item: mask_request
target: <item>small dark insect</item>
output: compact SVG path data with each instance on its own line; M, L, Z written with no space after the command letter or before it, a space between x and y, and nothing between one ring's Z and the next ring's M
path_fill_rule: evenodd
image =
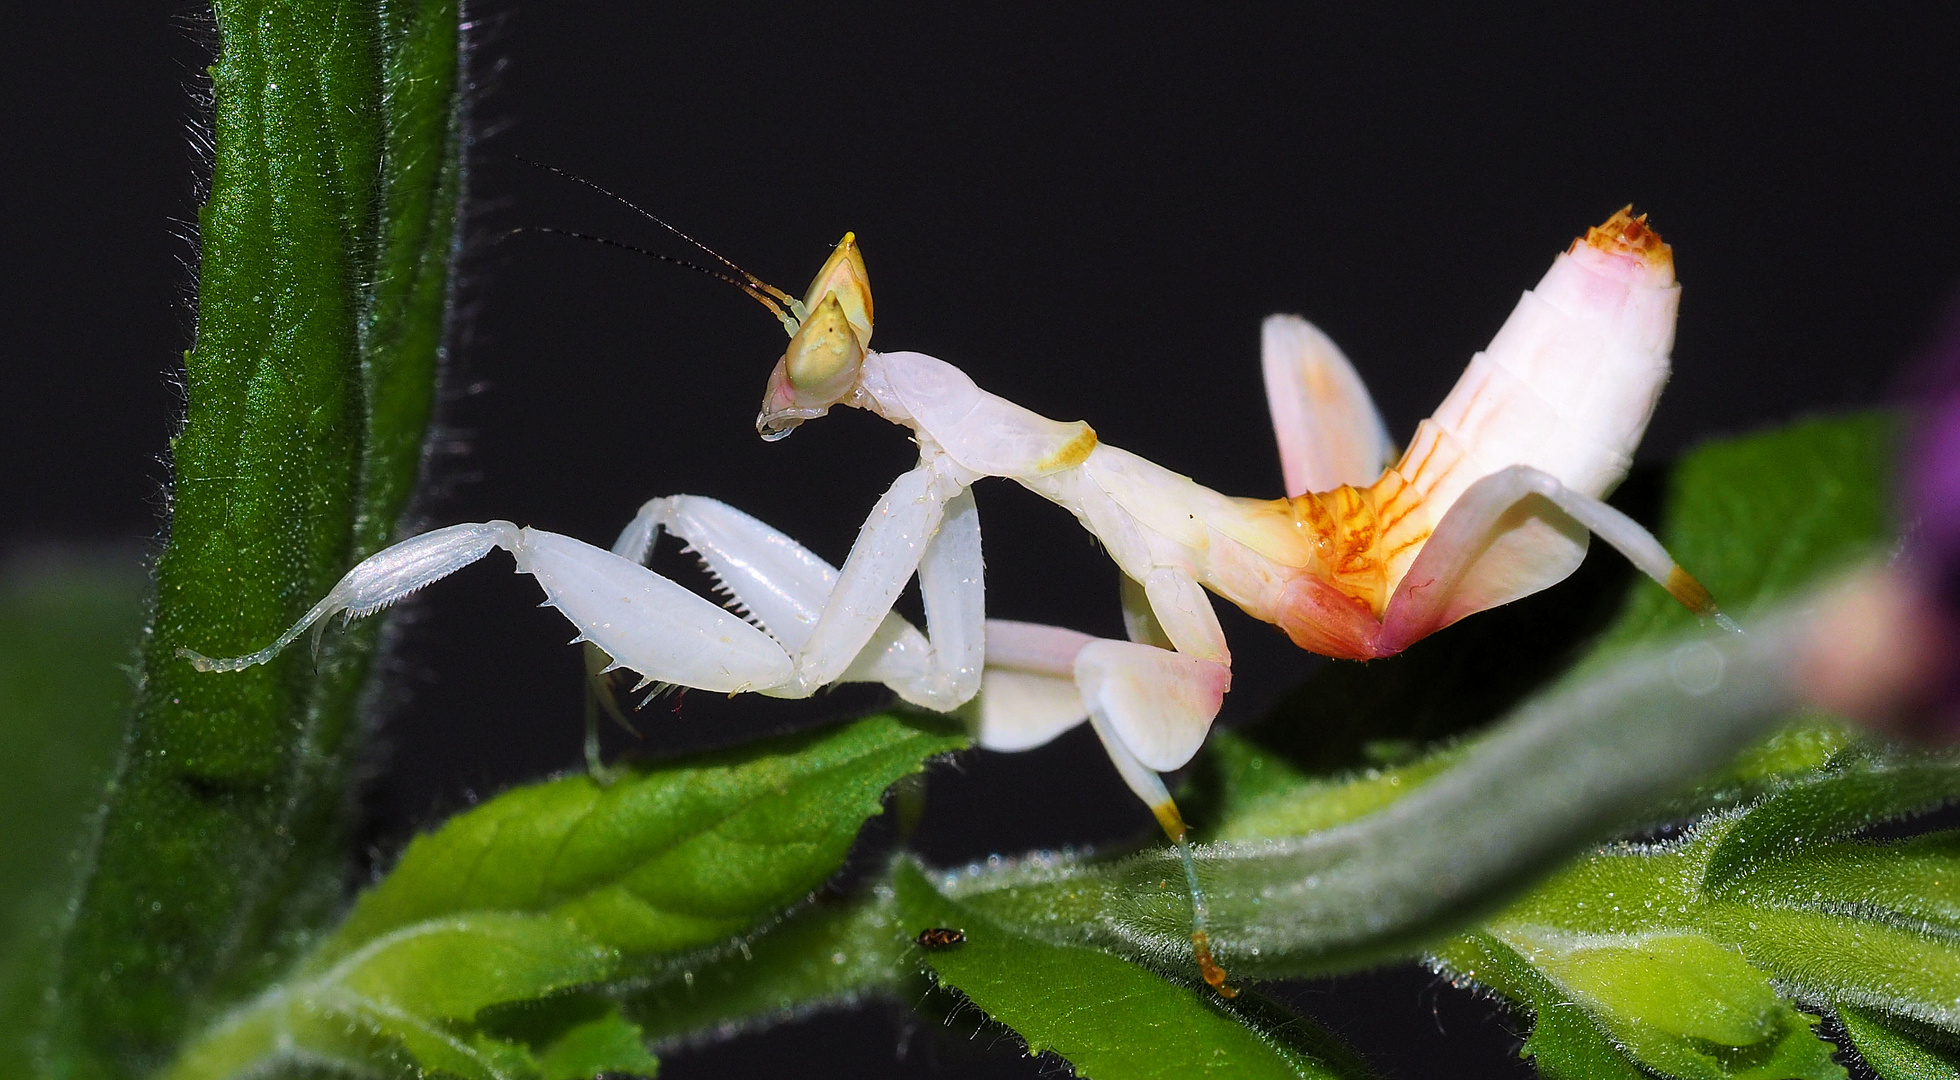
M927 950L938 950L951 948L963 944L966 939L964 932L958 929L939 927L932 927L920 931L915 940L920 947Z

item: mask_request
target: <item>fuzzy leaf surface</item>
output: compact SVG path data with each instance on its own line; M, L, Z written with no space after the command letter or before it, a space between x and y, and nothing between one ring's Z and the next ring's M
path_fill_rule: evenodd
M778 739L633 772L608 784L580 775L515 789L414 840L389 876L362 897L341 927L307 965L316 969L401 926L464 911L538 912L559 916L625 956L678 953L727 940L806 895L840 866L863 821L880 812L884 791L899 778L917 772L926 759L965 747L964 735L887 712L839 728Z
M1844 1074L1789 996L1869 1017L1873 1023L1930 1031L1960 1032L1960 932L1960 849L1951 833L1902 840L1818 842L1818 820L1876 821L1924 807L1932 776L1944 774L1947 797L1960 797L1960 765L1936 757L1893 760L1876 755L1800 781L1739 811L1715 814L1675 842L1609 847L1561 872L1475 932L1436 949L1433 962L1460 980L1485 984L1534 1013L1537 1025L1525 1048L1551 1076L1581 1076L1618 1056L1620 1072L1641 1067L1675 1077L1836 1077ZM1727 873L1738 836L1755 853L1746 871ZM1894 787L1874 780L1904 775L1914 781Z
M655 1047L719 1040L828 1007L843 1006L873 995L917 1002L928 988L921 975L918 951L897 912L894 889L883 882L857 898L841 899L822 896L737 947L722 947L672 961L639 981L625 1000L626 1013L640 1024Z

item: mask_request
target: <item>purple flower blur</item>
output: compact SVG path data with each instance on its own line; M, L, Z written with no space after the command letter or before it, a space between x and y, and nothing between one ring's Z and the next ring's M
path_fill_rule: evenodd
M1811 627L1795 671L1801 690L1812 702L1889 734L1938 743L1960 743L1960 296L1956 294L1932 349L1907 371L1904 386L1909 418L1900 475L1906 541L1900 558L1889 567L1871 567L1851 573L1826 592L1810 617Z
M1917 414L1905 457L1904 493L1908 514L1916 521L1912 555L1950 617L1960 620L1960 296L1950 306L1940 335L1909 384Z
M1908 375L1909 401L1913 414L1902 467L1902 490L1909 531L1905 563L1909 576L1919 590L1923 621L1917 629L1934 643L1935 653L1921 705L1924 711L1912 727L1915 733L1943 742L1960 741L1960 657L1954 654L1960 639L1960 293L1949 304L1933 346Z

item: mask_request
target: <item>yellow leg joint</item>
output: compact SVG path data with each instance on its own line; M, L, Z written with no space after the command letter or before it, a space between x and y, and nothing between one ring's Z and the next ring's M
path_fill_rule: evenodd
M1151 807L1152 812L1168 837L1174 842L1182 842L1187 831L1187 826L1174 802L1168 800Z
M1677 565L1670 570L1665 586L1668 592L1680 603L1698 616L1710 616L1718 613L1718 609L1709 590L1693 577Z

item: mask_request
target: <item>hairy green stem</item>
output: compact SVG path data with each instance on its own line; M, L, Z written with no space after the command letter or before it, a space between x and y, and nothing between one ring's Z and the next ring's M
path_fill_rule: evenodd
M175 480L169 542L157 563L154 617L144 644L142 682L122 761L107 795L94 859L65 944L43 1055L54 1075L136 1076L165 1059L188 1022L254 989L278 971L341 900L348 765L357 748L355 712L375 641L372 628L335 639L315 661L301 651L241 676L202 676L171 654L179 645L222 652L268 640L329 588L348 566L387 542L415 484L434 391L462 178L457 0L240 0L215 5L223 51L212 69L216 155L208 202L202 211L197 343L186 357L187 417L172 445Z

